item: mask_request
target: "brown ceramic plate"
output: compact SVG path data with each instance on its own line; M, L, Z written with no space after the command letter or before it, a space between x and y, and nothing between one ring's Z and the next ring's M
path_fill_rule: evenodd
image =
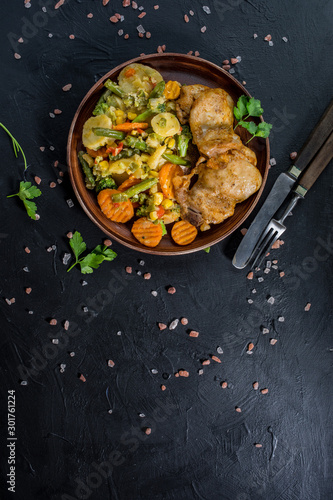
M257 138L251 141L250 146L257 154L258 166L263 178L263 182L259 191L241 204L237 204L234 215L220 224L214 226L209 230L198 234L197 238L190 244L186 246L179 246L174 243L169 234L164 236L158 246L154 248L149 248L142 245L135 239L131 232L132 221L126 224L115 223L106 218L100 210L95 193L86 189L84 177L79 164L77 154L82 148L81 136L84 122L90 117L103 88L103 83L109 78L115 81L123 67L134 62L149 65L161 73L165 80L176 80L183 84L203 84L213 88L221 87L227 91L235 101L243 94L250 95L244 87L234 78L230 74L214 64L198 57L174 53L148 55L130 60L111 70L92 87L82 101L75 115L70 129L67 148L67 157L71 182L76 195L84 210L91 219L106 235L130 248L143 252L160 255L176 255L190 253L204 249L215 244L228 236L244 222L257 203L262 193L266 181L269 165L269 141ZM244 132L243 141L250 137L245 129L239 128L237 133ZM166 227L170 234L172 224Z

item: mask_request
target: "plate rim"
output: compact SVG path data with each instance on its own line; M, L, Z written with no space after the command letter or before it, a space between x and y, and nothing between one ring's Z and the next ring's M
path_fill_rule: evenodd
M198 252L208 248L206 244L190 249L179 247L179 250L164 251L155 247L151 248L147 247L140 249L130 242L124 242L122 238L110 232L108 228L104 227L103 223L96 219L94 215L86 205L76 185L74 174L71 163L71 146L73 134L78 117L86 102L101 84L111 75L119 71L124 67L130 64L147 61L158 58L172 57L176 58L180 56L191 61L201 62L213 67L221 73L225 75L234 83L243 90L246 95L252 97L249 91L234 77L228 72L216 64L203 58L186 54L171 52L154 53L136 57L131 59L116 66L102 76L93 86L89 88L76 110L69 130L67 142L67 162L71 184L74 192L80 204L84 211L96 226L112 239L125 246L138 252L146 253L156 255L170 256L181 255ZM257 192L254 201L244 216L231 228L227 232L210 243L209 246L213 246L229 236L240 227L253 211L259 200L265 187L269 171L270 151L269 139L265 138L265 149L267 154L264 174L262 176L262 182L261 186ZM262 115L259 120L264 121Z

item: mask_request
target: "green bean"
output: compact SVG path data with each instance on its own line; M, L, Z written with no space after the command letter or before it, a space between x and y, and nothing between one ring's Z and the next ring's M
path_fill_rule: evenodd
M125 191L121 193L118 193L112 196L112 201L115 202L119 202L126 201L130 198L140 193L149 189L156 184L157 184L158 180L157 178L150 178L143 181L138 184L131 187Z
M165 159L172 163L185 166L189 166L190 164L190 162L178 156L170 154L165 154L165 153L161 156Z
M162 96L165 88L165 81L163 80L157 84L151 92L149 96L149 99L156 98L158 98Z
M119 97L123 98L127 95L126 94L121 88L121 87L109 79L104 83L104 85L105 87L110 90L116 95Z
M124 139L125 135L126 134L120 131L109 129L97 127L96 127L92 129L92 130L95 135L105 137L109 137L115 139L121 140Z
M139 115L131 122L136 123L144 122L154 114L156 113L152 110L150 108Z
M140 140L133 136L127 136L124 142L124 144L132 148L139 149L137 150L143 151L147 151L148 148L146 143L142 140Z
M93 175L92 171L87 162L83 157L84 154L86 154L82 151L81 150L78 154L78 157L84 173L86 178L86 184L88 184L88 182L91 186L92 187L88 189L92 189L94 186L95 188L95 179Z

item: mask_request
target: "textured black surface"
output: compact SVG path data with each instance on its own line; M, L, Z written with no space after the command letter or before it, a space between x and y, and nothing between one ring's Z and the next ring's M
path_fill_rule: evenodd
M234 270L230 261L239 240L239 233L212 248L209 255L203 252L183 257L155 257L136 253L114 243L118 256L114 263L106 263L91 276L82 276L76 268L67 274L61 258L69 250L66 232L80 230L90 249L103 241L103 235L88 219L73 196L65 164L67 132L77 106L91 85L112 67L141 53L155 52L159 44L171 52L200 51L200 56L221 65L224 59L240 55L243 59L235 68L235 75L263 104L266 120L274 124L270 147L277 164L271 168L264 198L280 172L290 166L289 153L298 150L329 102L332 94L332 1L206 0L213 13L207 16L199 2L161 2L158 11L153 9L154 2L143 2L147 15L138 21L139 11L113 0L104 8L101 0L68 0L56 11L54 1L31 0L32 7L25 9L23 0L1 0L1 119L22 145L28 159L27 181L40 176L43 196L37 199L39 222L30 221L17 198L6 199L6 195L16 191L22 176L23 162L14 158L9 138L1 131L1 253L1 498L54 500L80 498L95 500L332 500L332 314L332 164L323 174L287 222L285 244L268 258L278 260L278 268L246 280L247 270ZM16 390L16 494L7 491L7 390ZM156 325L186 316L189 325L162 331ZM201 361L215 354L223 363L211 362L200 376ZM141 23L153 36L139 39L135 27ZM113 24L108 20L116 11L125 16L124 22ZM63 183L51 190L49 183L57 180L60 170L64 172ZM253 381L270 391L265 396L252 388ZM189 371L189 378L173 377L180 368ZM182 18L192 8L195 14L187 25ZM188 337L189 328L200 332L199 338ZM249 342L255 343L252 356L245 353ZM128 41L117 35L119 28L130 35ZM46 4L47 12L43 18L35 16ZM58 108L63 111L53 119L48 114ZM67 333L61 328L65 319L71 323ZM176 286L176 295L166 293L169 285ZM71 197L76 205L70 209L65 201ZM152 273L148 281L136 271ZM73 88L67 93L61 88L69 82ZM59 320L57 326L49 326L50 317ZM219 382L228 381L228 388L223 391ZM271 33L273 46L263 39ZM142 431L146 427L153 429L149 437ZM131 275L124 272L126 266L134 267ZM17 300L11 306L4 301L13 297ZM276 299L272 306L266 301L270 295ZM58 370L61 363L67 364L63 374ZM51 339L61 337L59 345L52 344ZM114 368L106 366L109 358L115 362ZM104 462L113 460L113 472ZM303 310L307 303L313 304L308 312ZM22 36L26 43L15 43ZM56 251L45 250L55 244ZM33 288L26 296L25 287ZM77 375L84 374L85 384Z

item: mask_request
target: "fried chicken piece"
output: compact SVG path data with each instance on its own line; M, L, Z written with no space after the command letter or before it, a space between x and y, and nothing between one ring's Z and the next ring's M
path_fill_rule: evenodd
M188 122L191 108L194 102L200 95L204 91L209 89L209 87L199 84L195 84L193 85L185 85L181 87L180 96L176 102L176 110L177 116L181 124L184 124Z
M174 177L174 184L177 202L181 205L181 217L196 226L200 226L202 223L211 224L221 223L227 218L233 215L236 204L245 200L257 191L261 185L262 179L260 172L253 164L249 162L245 156L238 152L231 151L222 158L214 158L215 165L213 169L208 164L201 164L193 169L189 175ZM193 187L190 187L191 181L194 175L199 176Z

